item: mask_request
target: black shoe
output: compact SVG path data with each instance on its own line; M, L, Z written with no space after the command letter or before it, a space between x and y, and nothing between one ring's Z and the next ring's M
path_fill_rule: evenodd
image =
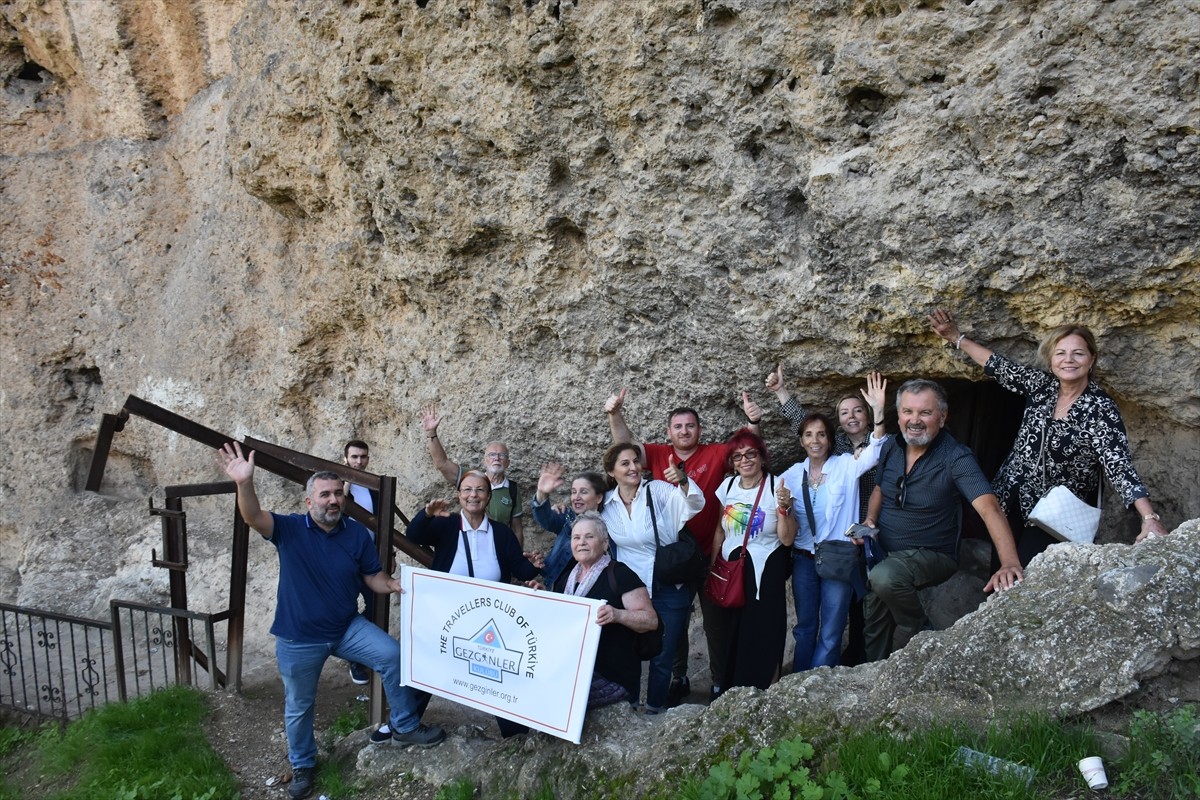
M691 693L689 678L685 675L680 677L673 677L669 685L667 696L667 707L673 707L677 706L685 700Z
M315 768L311 767L294 768L291 782L289 788L289 796L295 800L301 800L310 796L314 789L314 780Z
M716 700L723 694L724 690L718 685L715 685L710 688L710 694L709 701L710 703Z
M410 731L403 733L392 731L391 738L393 743L401 745L413 745L425 747L436 745L445 740L445 731L439 727L419 724L416 728Z
M355 685L367 685L370 681L370 672L368 668L360 664L353 662L348 662L349 672L350 678Z
M385 723L369 735L369 742L372 744L391 744L393 739L393 735L387 723Z

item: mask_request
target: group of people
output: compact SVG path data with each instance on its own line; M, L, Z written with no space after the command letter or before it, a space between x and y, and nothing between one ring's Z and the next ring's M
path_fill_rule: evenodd
M1118 407L1093 378L1098 346L1086 326L1063 326L1049 333L1039 351L1044 368L1021 365L966 337L951 313L940 309L928 316L932 331L979 363L1001 386L1025 396L1025 410L1012 452L990 483L971 452L944 429L949 411L945 390L931 379L909 379L896 390L897 436L884 433L886 380L872 372L864 388L837 401L834 417L804 409L785 385L781 366L765 378L802 449L804 459L776 476L759 429L763 409L744 391L741 398L748 423L725 442L703 443L700 415L689 407L668 412L665 444L637 442L624 418L625 389L604 404L613 442L602 457L603 473L584 471L572 477L565 506L550 502L566 482L561 464L544 464L530 505L534 521L556 537L547 553L526 553L520 492L507 475L509 453L501 441L487 444L482 471L451 463L437 435L441 417L432 406L421 413L432 464L458 491L459 511L434 498L414 517L405 534L435 551L432 569L489 580L508 581L606 600L596 619L603 627L595 665L594 700L639 703L642 664L635 645L638 635L662 628L662 649L650 659L644 713L655 714L689 694L687 629L697 595L708 651L713 698L730 686L768 687L782 672L787 623L785 584L790 576L796 614L794 671L885 658L897 645L931 624L917 592L948 579L956 570L963 499L980 514L993 544L995 564L984 592L1007 589L1022 580L1025 565L1055 540L1027 520L1035 504L1051 487L1064 485L1083 501L1096 503L1102 475L1143 520L1137 541L1167 534L1135 469ZM329 473L317 473L307 483L307 515L274 515L260 509L253 487L253 458L233 442L220 452L226 472L237 484L240 507L247 523L277 547L281 563L275 625L295 796L316 762L311 720L317 675L329 654L378 670L391 708L389 721L371 739L430 746L445 734L419 721L429 696L400 685L398 644L358 613L357 597L399 590L381 567L369 530L340 514L349 495L359 504L376 501ZM745 597L732 609L664 566L662 552L678 543L699 551L704 562L736 561L743 572ZM504 736L526 729L500 719Z

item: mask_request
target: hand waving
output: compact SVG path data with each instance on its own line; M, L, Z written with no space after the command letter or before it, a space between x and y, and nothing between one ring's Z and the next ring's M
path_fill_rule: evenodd
M227 476L236 483L240 485L252 479L254 471L254 460L255 452L251 450L248 457L244 457L239 442L233 442L224 444L218 452L218 459Z
M537 485L536 491L538 495L548 496L558 489L563 485L563 479L564 469L561 463L549 462L542 465Z
M427 436L431 436L435 434L442 419L438 412L437 405L430 405L421 410L421 418L422 426Z

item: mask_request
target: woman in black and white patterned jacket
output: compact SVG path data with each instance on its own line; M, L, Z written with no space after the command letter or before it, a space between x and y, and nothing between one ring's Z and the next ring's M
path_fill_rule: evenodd
M1037 501L1053 486L1064 485L1083 501L1095 504L1102 471L1127 508L1134 505L1142 519L1138 540L1168 534L1149 500L1148 492L1133 465L1123 420L1115 402L1092 377L1098 351L1093 333L1084 325L1065 325L1054 329L1042 342L1037 352L1049 371L1019 364L962 334L952 313L939 309L927 317L934 331L974 360L1005 389L1023 394L1027 402L1013 448L992 483L998 499L1006 510L1015 536L1022 566L1055 541L1041 529L1027 524L1027 519Z

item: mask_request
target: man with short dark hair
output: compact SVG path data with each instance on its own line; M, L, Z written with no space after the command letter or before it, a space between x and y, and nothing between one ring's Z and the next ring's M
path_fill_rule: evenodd
M370 462L370 456L369 447L365 441L356 439L347 442L344 447L344 463L354 469L367 472ZM347 483L347 492L354 502L370 514L374 514L378 504L378 492L365 487Z
M369 447L365 441L354 439L344 444L344 463L354 469L364 471L368 469L370 462ZM378 491L347 482L345 487L348 497L370 514L374 514L378 504ZM355 685L368 685L371 674L365 665L350 661L348 665L349 676ZM364 607L362 614L368 621L373 621L375 604L375 594L364 586L361 593ZM375 532L368 528L374 542Z
M504 442L495 441L487 443L483 456L482 470L490 479L492 492L487 514L488 518L507 526L512 530L519 543L523 546L523 508L517 485L508 478L507 471L510 465L508 447ZM435 467L446 480L457 487L465 471L461 465L450 460L438 436L438 427L442 419L436 406L432 405L422 410L422 425L426 436L428 449Z
M342 479L332 472L318 472L310 477L306 489L307 514L278 515L261 509L253 482L255 452L244 458L239 444L233 441L217 452L225 472L237 485L237 504L246 523L277 548L280 564L275 619L270 631L276 638L277 662L285 690L285 725L293 777L288 794L297 800L312 795L317 749L313 728L316 694L321 669L330 655L364 663L378 672L391 709L387 741L422 746L436 745L446 737L443 730L419 722L428 695L402 685L399 641L358 615L357 596L363 582L376 593L387 594L401 591L400 583L383 572L367 527L341 515L345 497Z
M866 651L867 661L883 660L892 652L897 627L911 636L930 625L917 591L945 581L956 572L961 518L961 500L965 498L982 517L1002 564L983 590L1008 589L1023 578L1012 533L994 493L970 449L956 441L943 427L949 413L945 391L937 382L913 378L898 389L896 402L901 437L894 437L883 446L878 469L878 482L871 497L865 524L882 529L879 537L888 555L869 571L870 591L864 601Z
M702 430L698 413L693 408L677 407L668 413L666 434L669 444L637 443L623 417L623 407L628 390L624 389L607 399L605 407L613 443L630 442L638 445L644 456L642 463L651 471L652 478L662 480L672 458L705 495L705 506L685 526L699 545L706 559L711 558L712 542L722 507L715 494L726 473L728 449L725 443L700 443ZM707 646L709 651L711 685L710 698L714 699L722 692L731 624L731 611L716 605L701 591L700 600ZM680 641L673 666L669 702L677 703L691 692L688 674L688 643L686 634ZM746 391L742 393L743 409L750 429L757 433L763 412Z

